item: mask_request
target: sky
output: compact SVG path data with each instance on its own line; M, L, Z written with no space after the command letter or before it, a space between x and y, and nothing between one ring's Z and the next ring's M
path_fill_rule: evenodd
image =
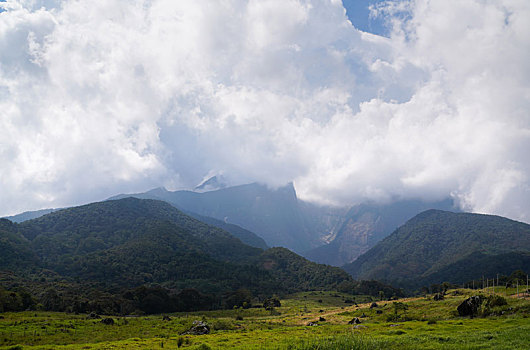
M530 223L530 1L522 0L341 1L337 0L74 0L7 0L0 5L0 216L43 208L63 207L102 200L118 193L142 192L161 185L170 190L193 187L208 176L220 174L232 184L259 182L274 188L293 182L299 198L326 205L351 205L367 200L384 202L412 198L435 200L452 196L463 210L495 214Z

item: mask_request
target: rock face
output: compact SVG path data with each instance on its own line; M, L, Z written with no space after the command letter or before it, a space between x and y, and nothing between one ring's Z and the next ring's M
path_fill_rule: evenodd
M330 243L311 250L305 253L306 257L315 262L339 266L350 263L367 251L378 242L389 235L398 227L402 225L408 220L424 210L434 208L446 210L453 210L452 200L448 199L440 202L424 202L416 200L403 200L389 204L365 203L354 206L343 216L333 229L336 233L334 238Z
M457 310L460 316L470 316L472 317L478 314L478 311L483 301L483 297L481 296L471 296L471 297L463 301L457 308Z
M198 335L210 334L210 327L206 322L200 321L194 321L192 327L187 331L181 334Z

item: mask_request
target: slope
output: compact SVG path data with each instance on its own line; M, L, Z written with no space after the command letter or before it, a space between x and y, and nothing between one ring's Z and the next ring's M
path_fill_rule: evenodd
M27 269L35 268L38 264L38 259L31 247L30 242L17 232L17 225L6 219L0 219L0 266L4 270L9 270L17 272Z
M414 217L352 263L344 266L344 269L356 278L367 279L375 279L409 287L416 287L431 280L434 275L439 282L460 282L451 269L451 265L465 268L464 259L472 259L472 254L478 252L489 257L503 254L504 264L513 266L511 256L523 262L518 254L505 255L509 253L530 251L530 225L496 216L465 213L455 213L437 210L428 210ZM481 270L473 272L474 278L478 278Z

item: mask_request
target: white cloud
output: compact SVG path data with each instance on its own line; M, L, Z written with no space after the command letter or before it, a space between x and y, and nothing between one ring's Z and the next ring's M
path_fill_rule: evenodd
M375 10L394 26L390 39L361 32L351 26L339 1L284 0L178 1L161 0L141 1L10 1L0 4L7 10L0 13L0 161L0 214L43 207L69 205L101 199L119 192L139 191L162 185L174 188L193 185L209 173L222 173L233 181L260 181L276 187L293 180L301 197L324 203L348 204L367 199L389 200L398 197L441 198L452 194L465 208L530 221L529 157L526 150L530 149L530 5L526 0L482 1L475 0L387 2Z

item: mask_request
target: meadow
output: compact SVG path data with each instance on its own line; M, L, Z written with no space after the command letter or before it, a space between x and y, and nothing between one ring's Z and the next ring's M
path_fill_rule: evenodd
M480 292L467 289L449 290L443 300L437 301L431 296L385 301L376 300L368 296L356 296L333 292L307 292L291 295L281 300L281 306L268 310L256 308L128 317L114 316L100 316L114 319L114 324L107 325L87 315L33 311L0 314L0 349L204 349L414 349L530 349L530 299L518 298L512 295L515 291L498 288L495 293L506 296L507 305L483 307L479 316L472 318L458 316L457 307L464 299ZM183 335L197 319L210 325L211 333L204 335ZM357 317L361 324L347 324ZM492 290L482 291L483 295L491 294Z

